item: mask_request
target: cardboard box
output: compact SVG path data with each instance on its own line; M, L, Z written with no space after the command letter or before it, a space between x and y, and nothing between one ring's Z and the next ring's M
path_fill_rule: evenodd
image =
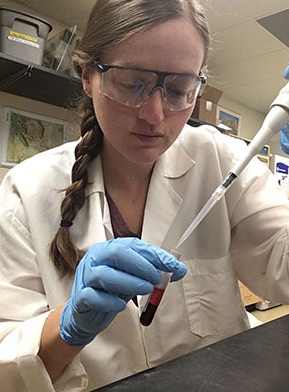
M191 117L205 122L216 126L217 108L217 104L219 101L223 92L209 85L206 85L200 96L198 98L193 112Z

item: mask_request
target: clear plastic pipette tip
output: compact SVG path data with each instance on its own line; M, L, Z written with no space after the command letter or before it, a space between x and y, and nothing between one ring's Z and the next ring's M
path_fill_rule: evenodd
M229 173L225 180L224 179L223 183L218 186L209 199L200 211L179 240L175 249L182 245L182 244L192 233L199 224L205 217L210 211L213 207L223 196L228 189L232 184L233 182L237 177L234 173Z

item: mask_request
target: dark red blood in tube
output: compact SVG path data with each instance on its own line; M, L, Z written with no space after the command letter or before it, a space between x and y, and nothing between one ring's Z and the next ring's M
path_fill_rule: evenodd
M149 300L144 309L141 315L140 320L141 324L145 326L146 326L150 325L160 302L164 292L164 289L162 289L155 287L152 292L150 296Z

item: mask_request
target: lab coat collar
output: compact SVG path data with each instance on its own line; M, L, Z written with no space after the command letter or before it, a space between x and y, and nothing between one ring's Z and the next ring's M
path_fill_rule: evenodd
M166 178L179 178L195 165L194 161L187 153L181 144L178 138L171 147L160 157L155 166L155 170L159 170L159 166L162 168L163 174ZM86 197L96 192L105 192L101 160L100 155L91 162L88 172L88 183L86 187Z
M194 160L188 155L178 139L177 139L173 145L162 155L156 163L153 171L148 192L142 232L142 239L157 246L162 246L165 237L172 223L175 218L182 203L182 199L174 186L174 181L187 173L195 164ZM88 171L88 183L86 189L86 197L93 195L95 193L101 193L100 198L102 202L103 224L112 236L112 231L109 210L104 194L105 192L101 160L99 155L91 164Z
M163 173L166 178L171 178L171 179L180 177L186 173L195 165L195 161L189 156L181 144L180 139L177 139L174 143L160 158L156 164L156 166L162 166Z
M103 174L102 168L101 157L98 155L91 163L88 170L88 183L86 187L85 193L86 197L90 196L92 194L98 192L100 192L105 193Z
M176 180L187 173L195 164L194 160L188 155L181 145L178 139L167 152L156 162L152 176L148 193L144 218L142 234L142 239L157 246L165 248L165 237L177 214L182 203L182 198L178 193L175 184Z
M163 175L167 178L179 178L195 165L194 161L187 153L181 144L178 138L173 144L159 159L156 163L154 170L158 171L160 167L163 172ZM101 160L100 155L91 162L88 172L88 184L86 187L86 197L96 192L105 192Z
M106 233L107 239L113 238L113 231L111 223L110 213L108 204L105 195L105 190L101 158L102 157L98 156L91 162L88 172L88 183L86 187L85 194L87 198L97 194L100 203L100 207L102 212L102 223L105 229L106 229Z

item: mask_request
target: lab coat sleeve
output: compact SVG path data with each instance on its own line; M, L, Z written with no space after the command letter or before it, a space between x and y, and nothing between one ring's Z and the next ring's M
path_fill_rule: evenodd
M44 365L37 354L39 350L42 328L49 311L41 277L38 269L36 257L29 232L22 222L15 217L9 209L0 204L0 239L1 243L0 250L0 378L1 384L0 389L6 392L56 392L60 391L79 392L84 390L87 384L87 375L80 361L78 356L69 364L61 376L53 385Z
M251 290L263 299L272 300L285 304L289 304L289 206L288 201L279 186L276 179L268 169L255 158L242 175L241 180L232 191L232 196L237 200L234 212L231 218L232 230L231 252L233 264L238 278Z

